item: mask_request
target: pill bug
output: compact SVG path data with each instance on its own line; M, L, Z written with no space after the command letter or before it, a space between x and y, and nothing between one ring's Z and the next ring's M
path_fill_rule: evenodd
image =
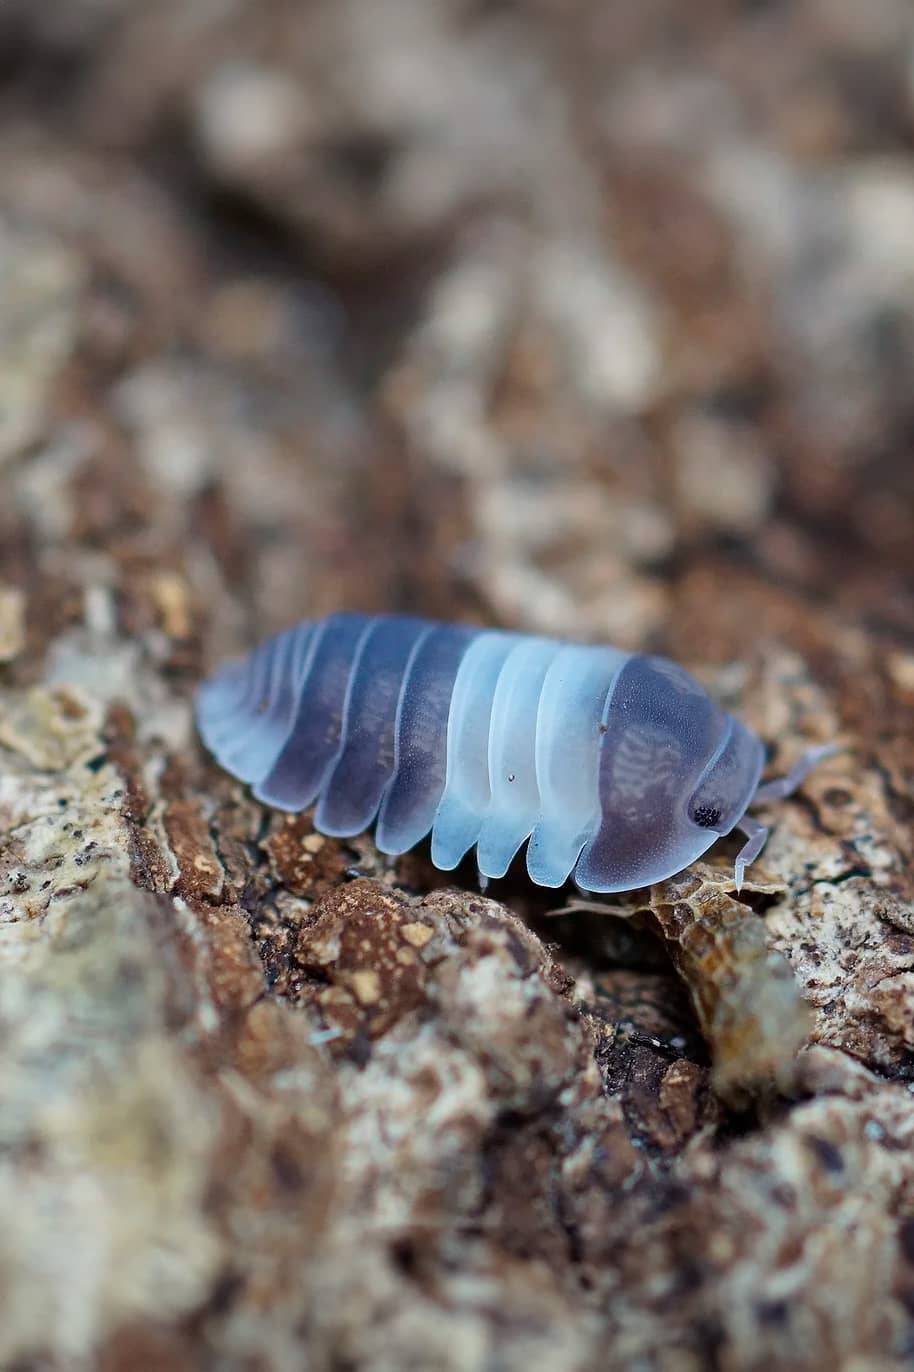
M220 763L268 805L295 813L316 804L315 827L331 837L351 837L375 826L378 849L390 855L406 852L431 832L431 858L439 869L452 870L475 845L481 879L503 876L525 840L528 875L539 885L559 888L572 874L581 891L607 893L644 887L679 873L735 827L748 839L736 860L736 886L767 840L768 830L746 813L751 803L787 796L831 747L808 750L787 778L759 786L765 751L759 737L719 706L684 669L664 658L507 632L431 622L413 617L337 613L278 634L204 683L197 697L197 720L202 739Z

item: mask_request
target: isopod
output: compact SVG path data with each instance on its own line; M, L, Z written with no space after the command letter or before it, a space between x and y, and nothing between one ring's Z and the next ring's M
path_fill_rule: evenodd
M768 830L746 812L753 803L786 797L833 747L810 748L787 777L760 786L765 753L760 737L723 709L687 671L665 658L508 632L436 623L414 617L337 613L278 634L203 684L197 697L197 719L202 738L219 762L267 805L295 813L316 804L315 827L327 836L352 837L376 825L376 846L387 855L402 854L431 833L431 858L438 868L451 871L475 845L481 879L503 876L525 840L528 876L542 887L561 887L572 875L580 890L600 894L646 887L679 873L735 828L747 838L736 860L736 887L768 838Z

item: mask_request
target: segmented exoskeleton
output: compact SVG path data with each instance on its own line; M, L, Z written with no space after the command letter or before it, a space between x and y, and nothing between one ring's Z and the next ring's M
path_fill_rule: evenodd
M376 823L376 845L387 854L404 853L431 832L431 859L440 869L453 869L474 845L482 877L501 877L526 839L528 875L541 886L559 887L572 875L582 890L603 894L644 887L681 871L737 826L748 838L736 862L737 884L766 841L768 831L745 812L754 801L787 795L830 748L810 750L787 779L759 787L765 751L759 737L719 706L685 670L664 658L505 632L434 623L412 617L340 614L291 629L262 644L243 662L222 670L200 689L197 712L201 734L218 761L271 806L297 812L316 803L315 825L323 834L353 837Z

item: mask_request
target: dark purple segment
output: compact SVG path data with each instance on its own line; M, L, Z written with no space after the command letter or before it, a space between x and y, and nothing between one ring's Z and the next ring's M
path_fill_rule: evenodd
M663 658L632 657L622 670L608 703L600 762L601 825L593 840L585 847L575 873L579 885L593 891L627 890L647 885L683 869L710 845L716 835L692 823L687 806L698 782L728 728L728 716L684 670Z
M294 812L312 805L320 789L328 768L336 756L341 743L341 728L349 681L359 648L373 621L368 616L345 613L332 615L315 628L317 639L306 676L301 684L295 718L284 747L272 769L255 790L255 795L265 803Z
M429 832L444 790L446 780L448 719L455 678L466 650L479 631L465 627L444 625L435 627L421 643L411 663L401 694L396 732L396 754L394 775L383 797L376 835L377 846L383 852L394 854L408 851Z
M397 708L405 672L413 649L430 628L426 621L393 615L375 620L363 644L354 668L344 714L341 751L325 783L314 821L320 831L340 838L364 832L374 820L384 789L394 773Z

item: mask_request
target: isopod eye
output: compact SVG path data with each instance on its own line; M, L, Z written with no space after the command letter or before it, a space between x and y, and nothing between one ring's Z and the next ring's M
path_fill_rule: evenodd
M692 807L690 816L694 823L702 828L712 828L719 823L721 815L720 807L707 804L699 804Z
M698 829L713 830L720 834L729 833L744 813L757 787L763 759L762 744L742 724L734 720L725 746L708 768L689 800L687 808L689 819Z

